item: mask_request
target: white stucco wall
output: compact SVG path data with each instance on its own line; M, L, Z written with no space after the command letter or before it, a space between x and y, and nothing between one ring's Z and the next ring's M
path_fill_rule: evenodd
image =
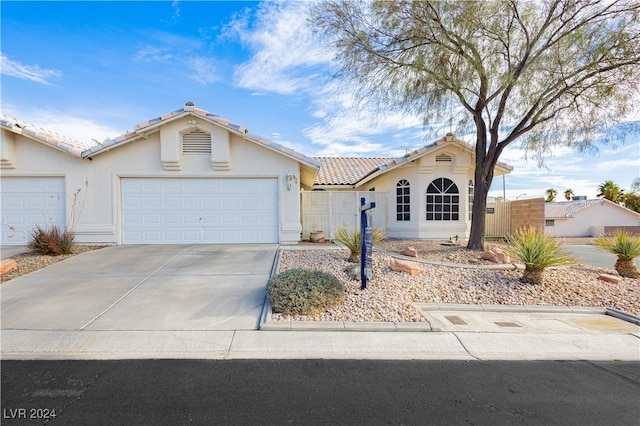
M603 203L597 204L576 213L571 218L561 219L554 219L554 226L545 226L546 235L568 237L588 237L593 236L594 228L603 228L606 226L640 226L640 215L609 202L605 201Z
M281 243L299 242L301 232L299 196L300 176L300 165L297 161L223 130L228 135L227 153L229 170L214 170L213 154L184 155L173 146L166 144L161 151L161 131L148 134L147 139L140 139L92 156L91 160L78 158L19 135L11 135L15 143L7 148L13 159L15 168L2 170L2 176L53 176L65 178L67 223L76 233L78 243L120 244L121 240L121 202L120 179L128 177L239 178L265 177L278 179L278 235ZM169 134L195 127L187 123L193 117L185 117L162 127L164 135L169 129ZM204 131L220 134L220 127L198 120L197 127ZM285 177L288 173L295 175L297 179L289 191ZM167 137L167 140L180 145L180 138ZM167 158L174 160L171 169L167 169ZM216 136L212 142L212 151L216 151Z

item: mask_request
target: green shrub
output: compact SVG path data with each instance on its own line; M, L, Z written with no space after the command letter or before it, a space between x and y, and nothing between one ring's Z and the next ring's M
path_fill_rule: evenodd
M523 282L527 282L533 284L544 284L544 279L543 273L546 268L554 266L566 266L574 264L575 260L566 248L562 244L552 237L546 236L543 231L532 227L519 229L515 234L508 238L508 243L505 250L508 254L525 264L525 270L522 279Z
M619 231L595 239L595 245L604 250L617 256L617 260L615 266L616 271L623 277L636 278L640 278L640 273L634 261L636 257L640 256L640 237L635 236L623 231Z
M311 315L328 309L341 303L345 296L345 288L338 278L330 274L320 271L297 268L282 272L273 277L268 281L266 289L267 296L272 305L274 312L293 315Z
M60 229L57 225L53 225L49 228L43 228L38 225L30 232L28 243L28 248L37 254L56 256L66 254L70 254L75 244L75 236L72 231Z
M360 229L352 231L342 227L338 227L336 230L336 234L335 239L346 247L350 252L349 262L357 262L360 255L361 241ZM372 242L374 243L384 240L383 231L375 227L372 232Z

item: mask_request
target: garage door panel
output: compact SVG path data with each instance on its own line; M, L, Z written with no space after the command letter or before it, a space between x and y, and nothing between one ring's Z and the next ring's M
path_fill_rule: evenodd
M23 245L27 243L30 234L36 225L46 227L54 225L64 228L66 224L65 205L65 187L64 178L56 177L9 177L3 176L0 180L0 195L1 202L0 211L1 215L0 240L3 245Z
M277 181L273 179L244 179L124 178L121 186L123 203L123 244L166 243L274 243L278 241ZM132 202L132 198L139 199L138 203ZM146 181L154 181L150 185ZM129 220L135 216L136 220Z

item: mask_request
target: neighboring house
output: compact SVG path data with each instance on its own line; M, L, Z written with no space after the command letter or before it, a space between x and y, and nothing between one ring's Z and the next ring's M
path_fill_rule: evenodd
M595 199L545 203L545 231L547 235L566 237L587 237L604 235L606 228L623 227L640 227L640 214L603 198Z
M333 191L376 191L377 197L386 197L386 228L390 237L441 238L455 235L468 236L471 222L474 152L472 147L450 135L399 158L311 158L250 132L245 128L198 108L190 102L183 108L135 126L134 130L112 140L90 147L10 117L0 115L1 220L0 227L2 245L25 245L29 234L35 225L47 226L53 224L73 229L79 243L124 244L231 243L298 243L302 235L301 190L305 196L314 190ZM495 176L510 172L511 166L498 163Z
M320 165L317 161L252 133L245 128L187 103L185 107L136 126L133 131L104 143L89 147L6 116L0 116L1 139L0 166L2 170L1 187L2 209L1 225L2 245L25 244L30 230L36 225L56 224L73 228L80 243L130 244L183 243L294 243L300 240L300 185L311 187Z

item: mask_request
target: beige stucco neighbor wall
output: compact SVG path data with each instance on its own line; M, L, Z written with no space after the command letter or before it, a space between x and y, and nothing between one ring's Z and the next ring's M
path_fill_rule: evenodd
M534 199L528 199L511 201L511 233L513 233L524 227L534 227L544 231L545 229L545 198L536 198Z
M299 242L301 232L300 209L300 165L297 161L246 140L242 137L225 131L221 134L218 126L198 120L195 126L188 122L194 118L188 116L173 122L161 132L157 130L146 137L95 155L90 160L78 158L19 135L12 136L14 142L8 151L3 150L16 168L2 170L2 176L36 176L65 177L67 224L73 227L79 243L119 244L121 240L121 199L120 180L127 177L238 178L264 177L278 179L278 235L281 243ZM174 135L194 128L213 133L212 154L181 154L180 137ZM286 174L293 174L297 180L289 190L286 181ZM165 145L161 146L161 133L165 138ZM216 143L224 144L219 149Z

